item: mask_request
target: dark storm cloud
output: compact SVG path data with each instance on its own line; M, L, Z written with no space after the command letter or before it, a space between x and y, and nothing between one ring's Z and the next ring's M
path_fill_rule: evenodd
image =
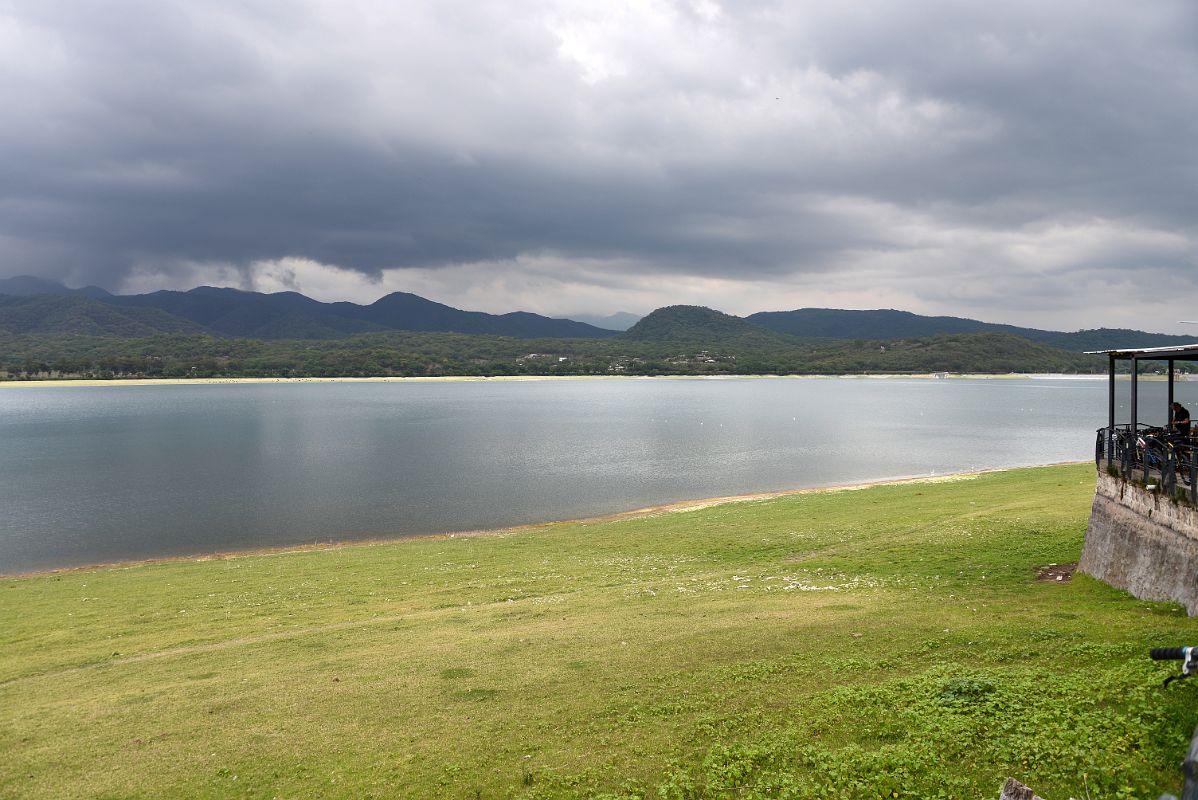
M1142 10L1126 6L1057 4L983 6L967 11L959 4L931 4L884 30L855 28L858 38L824 54L832 67L869 68L895 77L916 92L991 116L1000 127L997 135L980 143L953 166L971 179L959 190L934 179L934 186L949 197L978 201L1004 196L1025 196L1069 209L1113 215L1147 213L1186 223L1193 221L1195 194L1184 185L1195 167L1190 142L1195 140L1198 102L1198 51L1195 46L1195 6L1169 3ZM963 12L978 15L973 19L958 19Z
M874 3L836 10L814 3L665 3L646 5L435 3L132 2L96 4L39 0L0 5L0 94L11 122L0 128L0 268L119 288L134 274L182 275L207 262L249 274L257 263L295 256L380 278L389 270L435 270L474 264L458 281L532 258L551 258L559 278L612 287L653 274L697 281L790 282L799 292L807 275L845 296L862 284L941 308L953 302L996 315L1068 285L1083 305L1112 271L1137 270L1192 284L1198 170L1192 146L1198 135L1198 22L1190 5Z

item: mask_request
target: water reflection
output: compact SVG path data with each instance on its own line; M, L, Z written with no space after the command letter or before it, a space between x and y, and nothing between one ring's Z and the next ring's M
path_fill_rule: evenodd
M252 384L197 386L41 387L0 390L0 484L5 511L0 520L0 572L324 540L484 528L604 513L681 499L1086 458L1092 453L1093 430L1106 422L1106 385L1102 381L833 379L631 380L353 384ZM1164 384L1141 384L1141 409L1146 418L1164 405Z

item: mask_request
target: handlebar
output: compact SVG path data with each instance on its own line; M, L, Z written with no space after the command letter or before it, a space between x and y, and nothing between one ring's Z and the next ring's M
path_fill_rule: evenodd
M1188 660L1189 654L1192 648L1188 647L1175 647L1173 648L1154 648L1150 650L1150 658L1154 660Z
M1198 672L1198 647L1175 647L1171 648L1152 648L1149 654L1152 659L1157 661L1168 660L1178 660L1182 661L1180 673L1166 678L1163 685L1167 687L1172 681L1185 679Z

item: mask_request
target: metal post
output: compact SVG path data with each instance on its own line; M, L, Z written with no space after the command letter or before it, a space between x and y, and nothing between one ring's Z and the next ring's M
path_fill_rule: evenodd
M1115 403L1115 356L1110 353L1109 358L1108 416L1108 423L1104 453L1108 464L1111 464L1114 451Z
M1167 362L1168 368L1168 391L1166 415L1167 425L1167 431L1172 432L1174 392L1174 359L1170 358Z
M1131 360L1130 430L1129 443L1131 458L1131 468L1128 472L1128 478L1132 478L1136 461L1139 457L1138 442L1138 360L1134 355ZM1145 475L1145 481L1147 478L1147 453L1145 453L1144 463Z
M1138 422L1138 360L1134 355L1131 360L1131 389L1130 398L1131 432L1133 436L1133 441L1137 432Z

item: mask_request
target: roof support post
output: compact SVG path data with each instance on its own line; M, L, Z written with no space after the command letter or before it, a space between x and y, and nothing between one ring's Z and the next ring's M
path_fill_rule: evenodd
M1131 385L1130 406L1131 418L1130 422L1131 428L1131 439L1132 445L1134 448L1138 427L1138 360L1134 355L1131 359Z
M1112 353L1109 357L1108 394L1108 424L1104 452L1108 464L1112 462L1112 455L1114 451L1114 435L1116 404L1115 384L1116 366L1116 358Z
M1173 422L1172 409L1174 398L1174 366L1175 360L1171 358L1167 360L1168 376L1168 383L1167 406L1165 419L1167 420L1168 429L1171 430L1172 420Z

